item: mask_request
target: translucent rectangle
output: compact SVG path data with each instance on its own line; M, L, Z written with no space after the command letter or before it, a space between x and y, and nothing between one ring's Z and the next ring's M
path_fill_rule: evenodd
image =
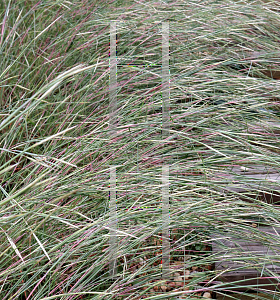
M110 166L110 199L109 203L110 217L110 225L109 223L110 231L110 241L109 239L110 247L110 258L111 260L109 264L109 271L111 276L115 276L116 274L116 259L114 258L118 245L118 239L116 229L117 231L117 215L116 194L116 166L111 165L113 166Z
M170 84L169 79L170 81L169 74L169 23L167 22L163 22L162 25L162 121L163 137L167 137L169 135L170 123Z
M109 91L109 115L110 113L109 122L109 129L113 131L112 134L114 133L115 128L117 121L116 113L117 111L117 61L116 52L117 48L116 41L116 34L117 36L116 29L116 22L111 22L110 25L110 70Z
M170 216L169 207L169 166L167 165L163 165L162 168L162 222L163 226L162 233L162 274L163 278L167 278L169 276L170 262L170 251L169 230L169 220Z

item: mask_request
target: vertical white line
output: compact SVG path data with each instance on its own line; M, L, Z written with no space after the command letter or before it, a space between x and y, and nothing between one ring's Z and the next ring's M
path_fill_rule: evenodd
M116 229L117 231L117 221L116 200L116 166L110 166L110 200L109 204L110 214L110 245L111 249L110 256L111 260L109 266L110 271L110 275L112 276L116 275L116 259L113 258L115 255L117 249L118 243Z
M185 258L186 258L185 243L185 228L184 231L184 249L183 247L184 251L184 286L185 286L186 272L185 268L186 264Z
M170 119L169 110L170 106L169 101L170 94L169 87L169 22L163 22L162 25L162 135L165 139L169 134L169 127ZM170 260L170 253L169 230L169 169L169 165L162 165L162 179L163 183L162 196L162 226L163 224L162 233L162 274L163 278L167 278L169 274Z
M110 25L110 68L109 89L109 112L110 116L109 123L109 130L111 131L111 135L115 130L116 123L117 99L117 65L116 52L117 48L116 41L116 22L111 22Z
M110 68L109 91L109 128L111 136L111 139L113 139L115 133L116 125L117 95L117 71L116 48L116 22L110 22ZM109 272L112 277L116 275L116 259L114 258L118 244L118 240L116 232L117 226L117 218L116 195L116 168L113 164L110 168L110 198L109 202L110 218L110 238L109 242L111 251L110 254Z
M162 168L162 185L163 183L162 192L162 222L163 226L162 233L162 274L163 278L167 278L169 274L170 260L170 252L169 231L169 178L169 166L167 165L163 165Z
M169 136L169 129L170 117L169 112L170 108L169 99L170 95L169 84L169 22L163 22L162 25L162 132L163 138ZM162 170L162 181L163 185L162 192L162 277L166 279L168 278L170 271L170 253L169 230L169 169L169 165L163 163Z
M169 134L170 124L169 126L170 120L170 93L169 72L169 23L167 22L163 22L162 25L162 112L163 112L162 116L162 120L163 136L167 137Z

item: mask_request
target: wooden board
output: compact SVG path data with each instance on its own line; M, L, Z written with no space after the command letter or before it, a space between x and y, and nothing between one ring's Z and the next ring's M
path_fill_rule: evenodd
M235 192L242 193L252 191L259 191L261 199L265 200L266 202L271 203L269 202L275 203L280 202L280 173L277 169L265 166L251 165L247 166L235 166L224 170L220 172L214 172L214 177L212 174L209 179L218 184L220 188L227 192L233 191ZM275 195L271 197L270 192L271 194L272 190ZM266 200L271 198L275 198L270 201L266 201Z
M239 291L247 290L246 289L246 285L252 284L266 284L262 287L270 290L274 290L278 283L278 288L280 288L280 228L266 227L263 226L258 229L266 233L266 238L271 239L279 239L278 246L272 249L268 246L254 240L245 234L247 230L244 230L244 238L242 239L233 238L228 233L224 235L212 235L213 239L219 238L219 242L213 241L212 244L212 250L216 258L215 269L220 272L224 272L219 276L218 281L226 282L230 283L229 288L239 285L245 286L244 288L233 289ZM279 285L278 280L266 278L270 277L274 275L262 273L262 269L264 262L269 260L269 255L274 260L273 264L265 263L265 268L272 271L279 276ZM254 253L255 261L254 265L245 258L252 255L248 253ZM246 279L246 281L234 284L231 282ZM223 250L223 245L227 247L228 251ZM254 279L257 277L261 277L261 279Z
M262 299L272 300L278 299L277 297L277 293L274 297L274 295L270 295L259 293L250 293L250 296L246 296L241 294L231 294L230 296L220 295L217 292L217 300L232 300L236 299L241 300L250 300L261 299L260 297L262 297ZM235 298L232 298L233 297Z

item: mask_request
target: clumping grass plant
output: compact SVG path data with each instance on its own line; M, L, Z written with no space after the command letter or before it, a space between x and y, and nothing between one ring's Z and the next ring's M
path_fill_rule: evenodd
M279 68L279 1L202 0L198 1L142 1L50 0L42 1L6 0L1 2L0 119L0 296L1 300L94 299L188 299L224 297L227 293L232 299L239 299L242 293L235 290L244 286L244 281L233 282L233 287L219 279L220 272L214 268L220 254L212 252L212 243L220 241L219 237L242 239L249 230L247 238L275 249L279 246L279 235L268 237L254 225L280 227L278 206L257 197L263 192L273 196L279 188L279 181L252 177L236 171L248 168L279 169L279 83L277 76ZM263 276L275 280L271 291L259 285L248 284L246 289L257 292L254 299L279 299L279 275L266 266L279 263L279 255L257 257L240 249L234 258L245 267L260 270ZM162 138L161 50L161 24L164 20L170 23L170 130L168 138ZM161 277L162 226L162 165L169 162L170 230L170 280ZM110 21L117 21L117 107L117 125L114 135L109 129ZM112 220L109 207L110 165L116 165L117 215L117 230L118 242L113 253L117 263L116 277L110 275L109 264L112 259L109 244ZM230 248L220 242L221 247L230 255Z

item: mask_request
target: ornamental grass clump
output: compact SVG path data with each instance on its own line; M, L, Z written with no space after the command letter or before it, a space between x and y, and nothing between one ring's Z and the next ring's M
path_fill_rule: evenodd
M279 80L279 3L275 1L206 1L188 2L180 0L175 2L137 1L38 1L8 0L1 3L0 120L0 298L4 300L91 299L187 299L222 297L228 293L234 299L241 299L238 287L257 292L256 299L266 296L279 297L279 275L267 265L279 265L279 210L276 203L260 199L260 195L276 196L279 186ZM239 247L232 259L241 264L237 269L254 269L273 282L270 289L240 280L229 285L220 278L227 270L218 270L215 263L221 260L221 254L213 252L213 242L218 243L230 258L232 248L221 241L221 237L231 240L244 238L270 247L276 254L259 257ZM170 129L168 137L163 138L162 109L162 22L169 22L170 74ZM166 163L169 167L169 185L170 277L162 278L162 167ZM114 133L109 127L110 27L111 20L117 23L117 120ZM117 218L113 219L110 209L110 173L112 165L116 166ZM110 239L115 222L117 241L112 255ZM261 226L273 226L276 235L268 235L257 229ZM263 175L273 170L275 176L253 176L255 168ZM112 275L109 267L113 259L116 263L116 274Z

